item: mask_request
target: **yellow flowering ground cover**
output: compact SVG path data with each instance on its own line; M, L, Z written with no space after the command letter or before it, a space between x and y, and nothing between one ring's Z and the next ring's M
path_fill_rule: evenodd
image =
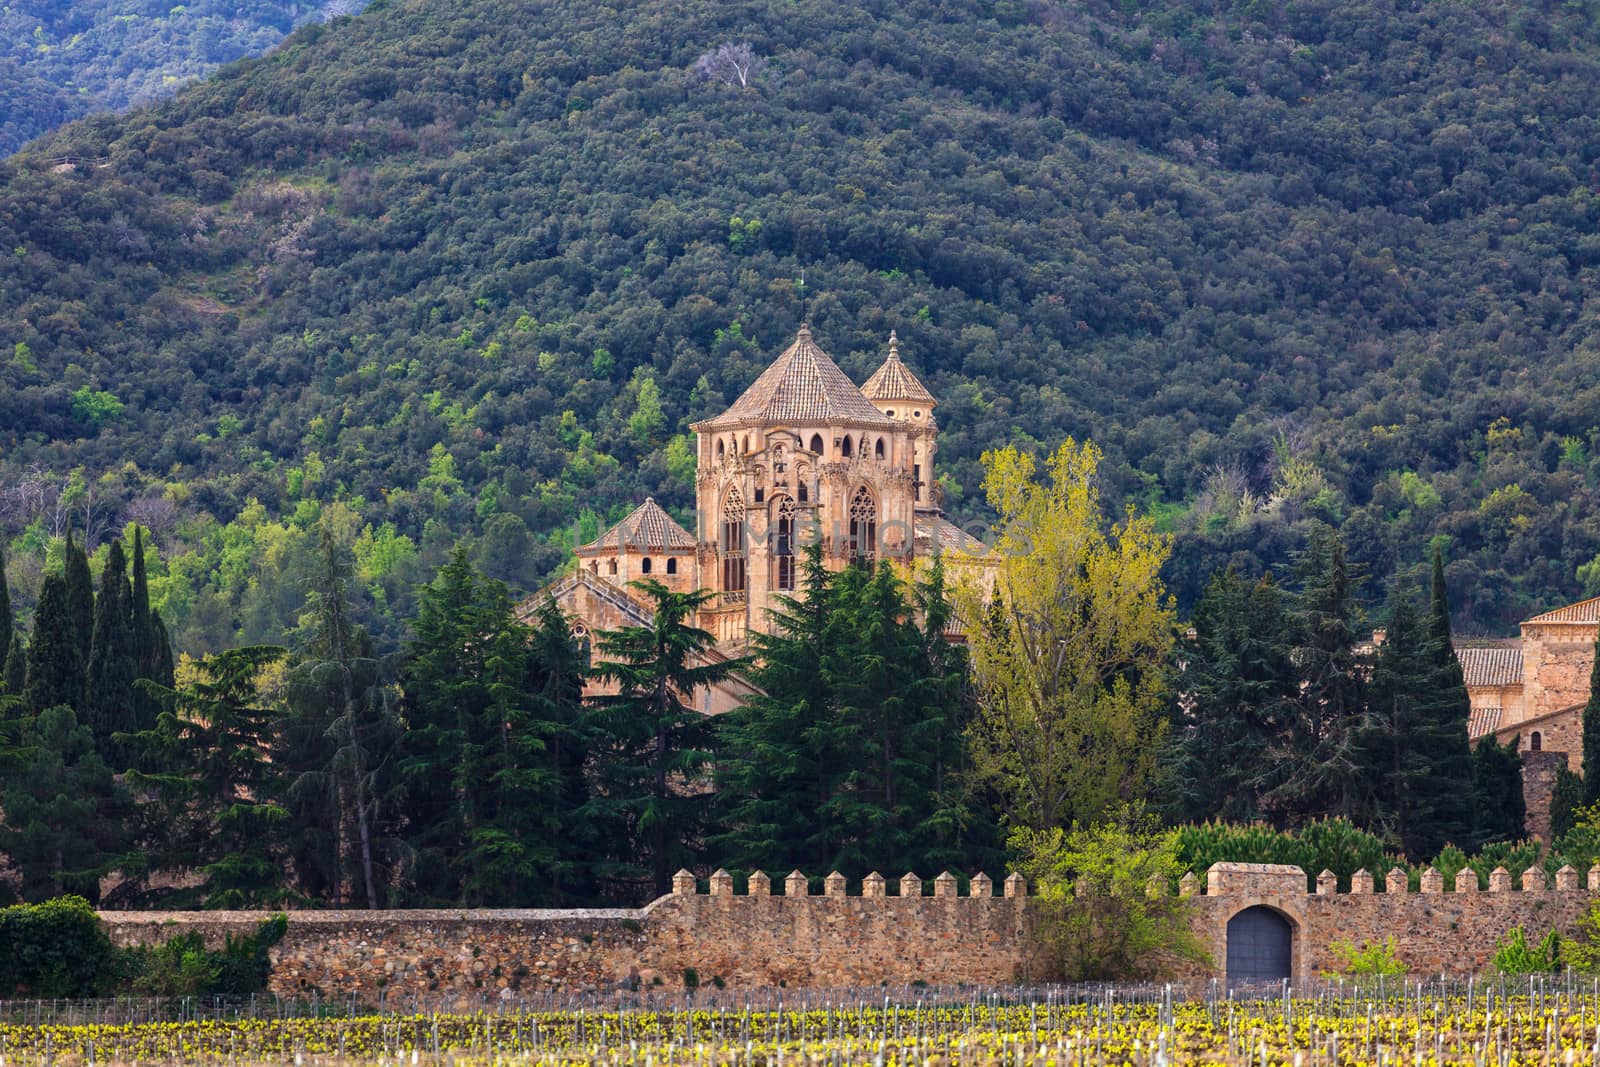
M1408 1067L1600 1064L1600 990L1590 984L1544 980L1443 988L1393 984L1385 990L1337 988L1299 995L1244 999L1216 993L1187 1000L1168 995L1120 999L1115 993L1033 1001L978 995L966 1003L899 1005L880 1001L804 1008L734 1007L361 1015L342 1017L237 1018L120 1024L0 1023L0 1067L191 1064L404 1067L595 1064L607 1067L955 1067L962 1064L1025 1067L1193 1064L1308 1067L1338 1064Z

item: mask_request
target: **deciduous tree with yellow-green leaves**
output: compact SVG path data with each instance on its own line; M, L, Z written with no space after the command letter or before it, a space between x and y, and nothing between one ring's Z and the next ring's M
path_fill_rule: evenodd
M990 581L965 583L957 596L967 627L978 710L970 732L973 769L1001 800L1003 815L1012 825L1038 829L1094 822L1112 803L1142 795L1151 775L1161 729L1159 709L1165 688L1163 665L1175 639L1174 611L1160 577L1171 541L1132 509L1117 522L1105 515L1095 479L1102 453L1094 444L1068 439L1043 463L1014 446L983 454L987 499L998 514L995 549L1000 559Z

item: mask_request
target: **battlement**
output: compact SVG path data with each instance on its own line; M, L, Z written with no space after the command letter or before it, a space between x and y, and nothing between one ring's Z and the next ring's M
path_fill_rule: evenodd
M936 898L994 899L995 883L988 875L980 872L969 879L963 894L960 878L946 870L931 881L931 897ZM707 879L707 895L714 897L732 897L738 895L754 899L776 896L771 878L759 870L748 877L744 894L735 894L735 879L726 869L719 869ZM915 873L907 873L897 881L894 896L901 898L927 898L930 894L927 883ZM782 896L792 898L816 897L811 891L811 877L796 869L787 876L782 884ZM889 898L890 883L875 870L860 880L858 898ZM820 896L827 898L851 898L848 879L837 870L822 878L823 890ZM699 883L692 871L680 870L672 880L672 896L692 896L699 893ZM1028 886L1022 875L1013 873L1001 882L1002 898L1019 899L1027 897Z

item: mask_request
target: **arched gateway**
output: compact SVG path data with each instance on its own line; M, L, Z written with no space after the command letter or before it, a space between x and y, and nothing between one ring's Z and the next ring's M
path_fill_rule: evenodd
M1229 985L1275 982L1290 978L1292 971L1293 926L1282 914L1266 906L1252 906L1241 911L1229 920L1226 929L1226 979Z

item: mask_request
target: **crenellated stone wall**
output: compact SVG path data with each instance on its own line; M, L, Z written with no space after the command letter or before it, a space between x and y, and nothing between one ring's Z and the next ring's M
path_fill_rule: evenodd
M635 977L642 986L682 987L690 973L703 985L816 987L938 982L992 984L1037 978L1024 882L1015 874L999 887L983 874L971 879L968 893L948 872L927 885L911 874L893 884L872 874L851 893L843 875L830 875L817 895L798 871L779 888L758 873L740 894L730 876L719 870L700 893L692 875L680 872L672 893L640 909L573 910L291 911L287 935L272 951L271 991L288 996L429 997L459 1000L613 988ZM1548 886L1541 870L1493 872L1488 889L1479 892L1474 876L1447 887L1438 871L1425 872L1418 892L1407 891L1404 871L1391 871L1381 888L1359 871L1348 893L1335 892L1335 876L1324 871L1311 892L1299 867L1217 863L1202 881L1191 874L1180 885L1193 928L1212 956L1212 968L1192 970L1195 977L1224 974L1229 921L1248 908L1263 907L1286 919L1292 931L1292 975L1312 978L1337 966L1331 943L1395 940L1410 972L1461 974L1484 971L1500 938L1519 924L1535 939L1554 927L1570 934L1600 888L1600 865L1583 877L1565 867ZM150 943L192 930L216 945L228 935L251 933L265 912L155 913L109 912L101 914L118 944Z

